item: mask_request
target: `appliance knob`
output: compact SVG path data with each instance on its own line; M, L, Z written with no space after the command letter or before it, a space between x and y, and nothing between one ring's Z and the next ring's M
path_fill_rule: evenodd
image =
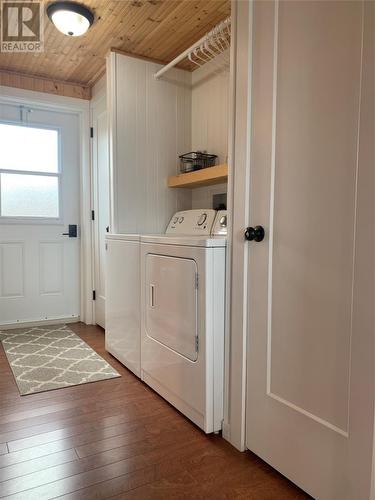
M174 217L173 222L173 224L176 224L178 221L178 217Z
M227 227L227 216L225 215L221 217L219 221L221 227Z
M197 226L201 226L205 223L207 219L207 215L206 213L202 213L198 220L197 224L199 225Z
M184 221L184 217L182 217L184 216L180 217L179 222L180 224Z

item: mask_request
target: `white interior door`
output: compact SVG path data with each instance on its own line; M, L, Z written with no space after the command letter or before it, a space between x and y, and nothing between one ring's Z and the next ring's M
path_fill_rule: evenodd
M105 329L105 300L106 296L105 285L105 276L106 278L105 263L106 259L105 252L105 237L106 233L109 229L110 220L109 187L109 156L108 141L109 143L108 124L105 95L92 105L92 114L93 136L92 150L94 182L94 198L95 218L94 222L95 268L95 322Z
M259 2L254 3L253 104L250 203L250 221L265 226L266 238L261 243L249 242L249 317L246 439L249 448L317 499L363 500L369 498L370 492L374 389L373 322L374 216L373 212L374 180L374 3L358 1L332 2Z
M0 104L0 325L51 320L78 319L80 314L80 248L78 227L78 237L71 237L62 234L68 232L68 225L78 225L80 221L80 166L78 117L73 114L42 110L31 107Z

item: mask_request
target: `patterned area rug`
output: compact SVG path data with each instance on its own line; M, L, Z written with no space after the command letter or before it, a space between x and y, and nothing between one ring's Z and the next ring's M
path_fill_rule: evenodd
M119 373L114 369L66 325L48 325L28 328L0 331L0 339L12 370L21 395L25 395L40 392L102 380L120 377Z

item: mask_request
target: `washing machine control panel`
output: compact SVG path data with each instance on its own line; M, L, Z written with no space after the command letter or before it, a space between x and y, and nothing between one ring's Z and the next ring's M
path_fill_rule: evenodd
M195 209L193 210L188 210L175 213L167 227L166 234L196 235L210 236L211 232L216 215L216 211L212 209Z

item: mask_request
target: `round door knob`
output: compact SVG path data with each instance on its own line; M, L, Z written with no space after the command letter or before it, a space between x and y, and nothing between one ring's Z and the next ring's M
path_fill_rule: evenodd
M245 239L249 241L253 241L260 242L264 239L265 233L264 228L261 226L256 226L255 228L251 227L248 227L245 232Z

